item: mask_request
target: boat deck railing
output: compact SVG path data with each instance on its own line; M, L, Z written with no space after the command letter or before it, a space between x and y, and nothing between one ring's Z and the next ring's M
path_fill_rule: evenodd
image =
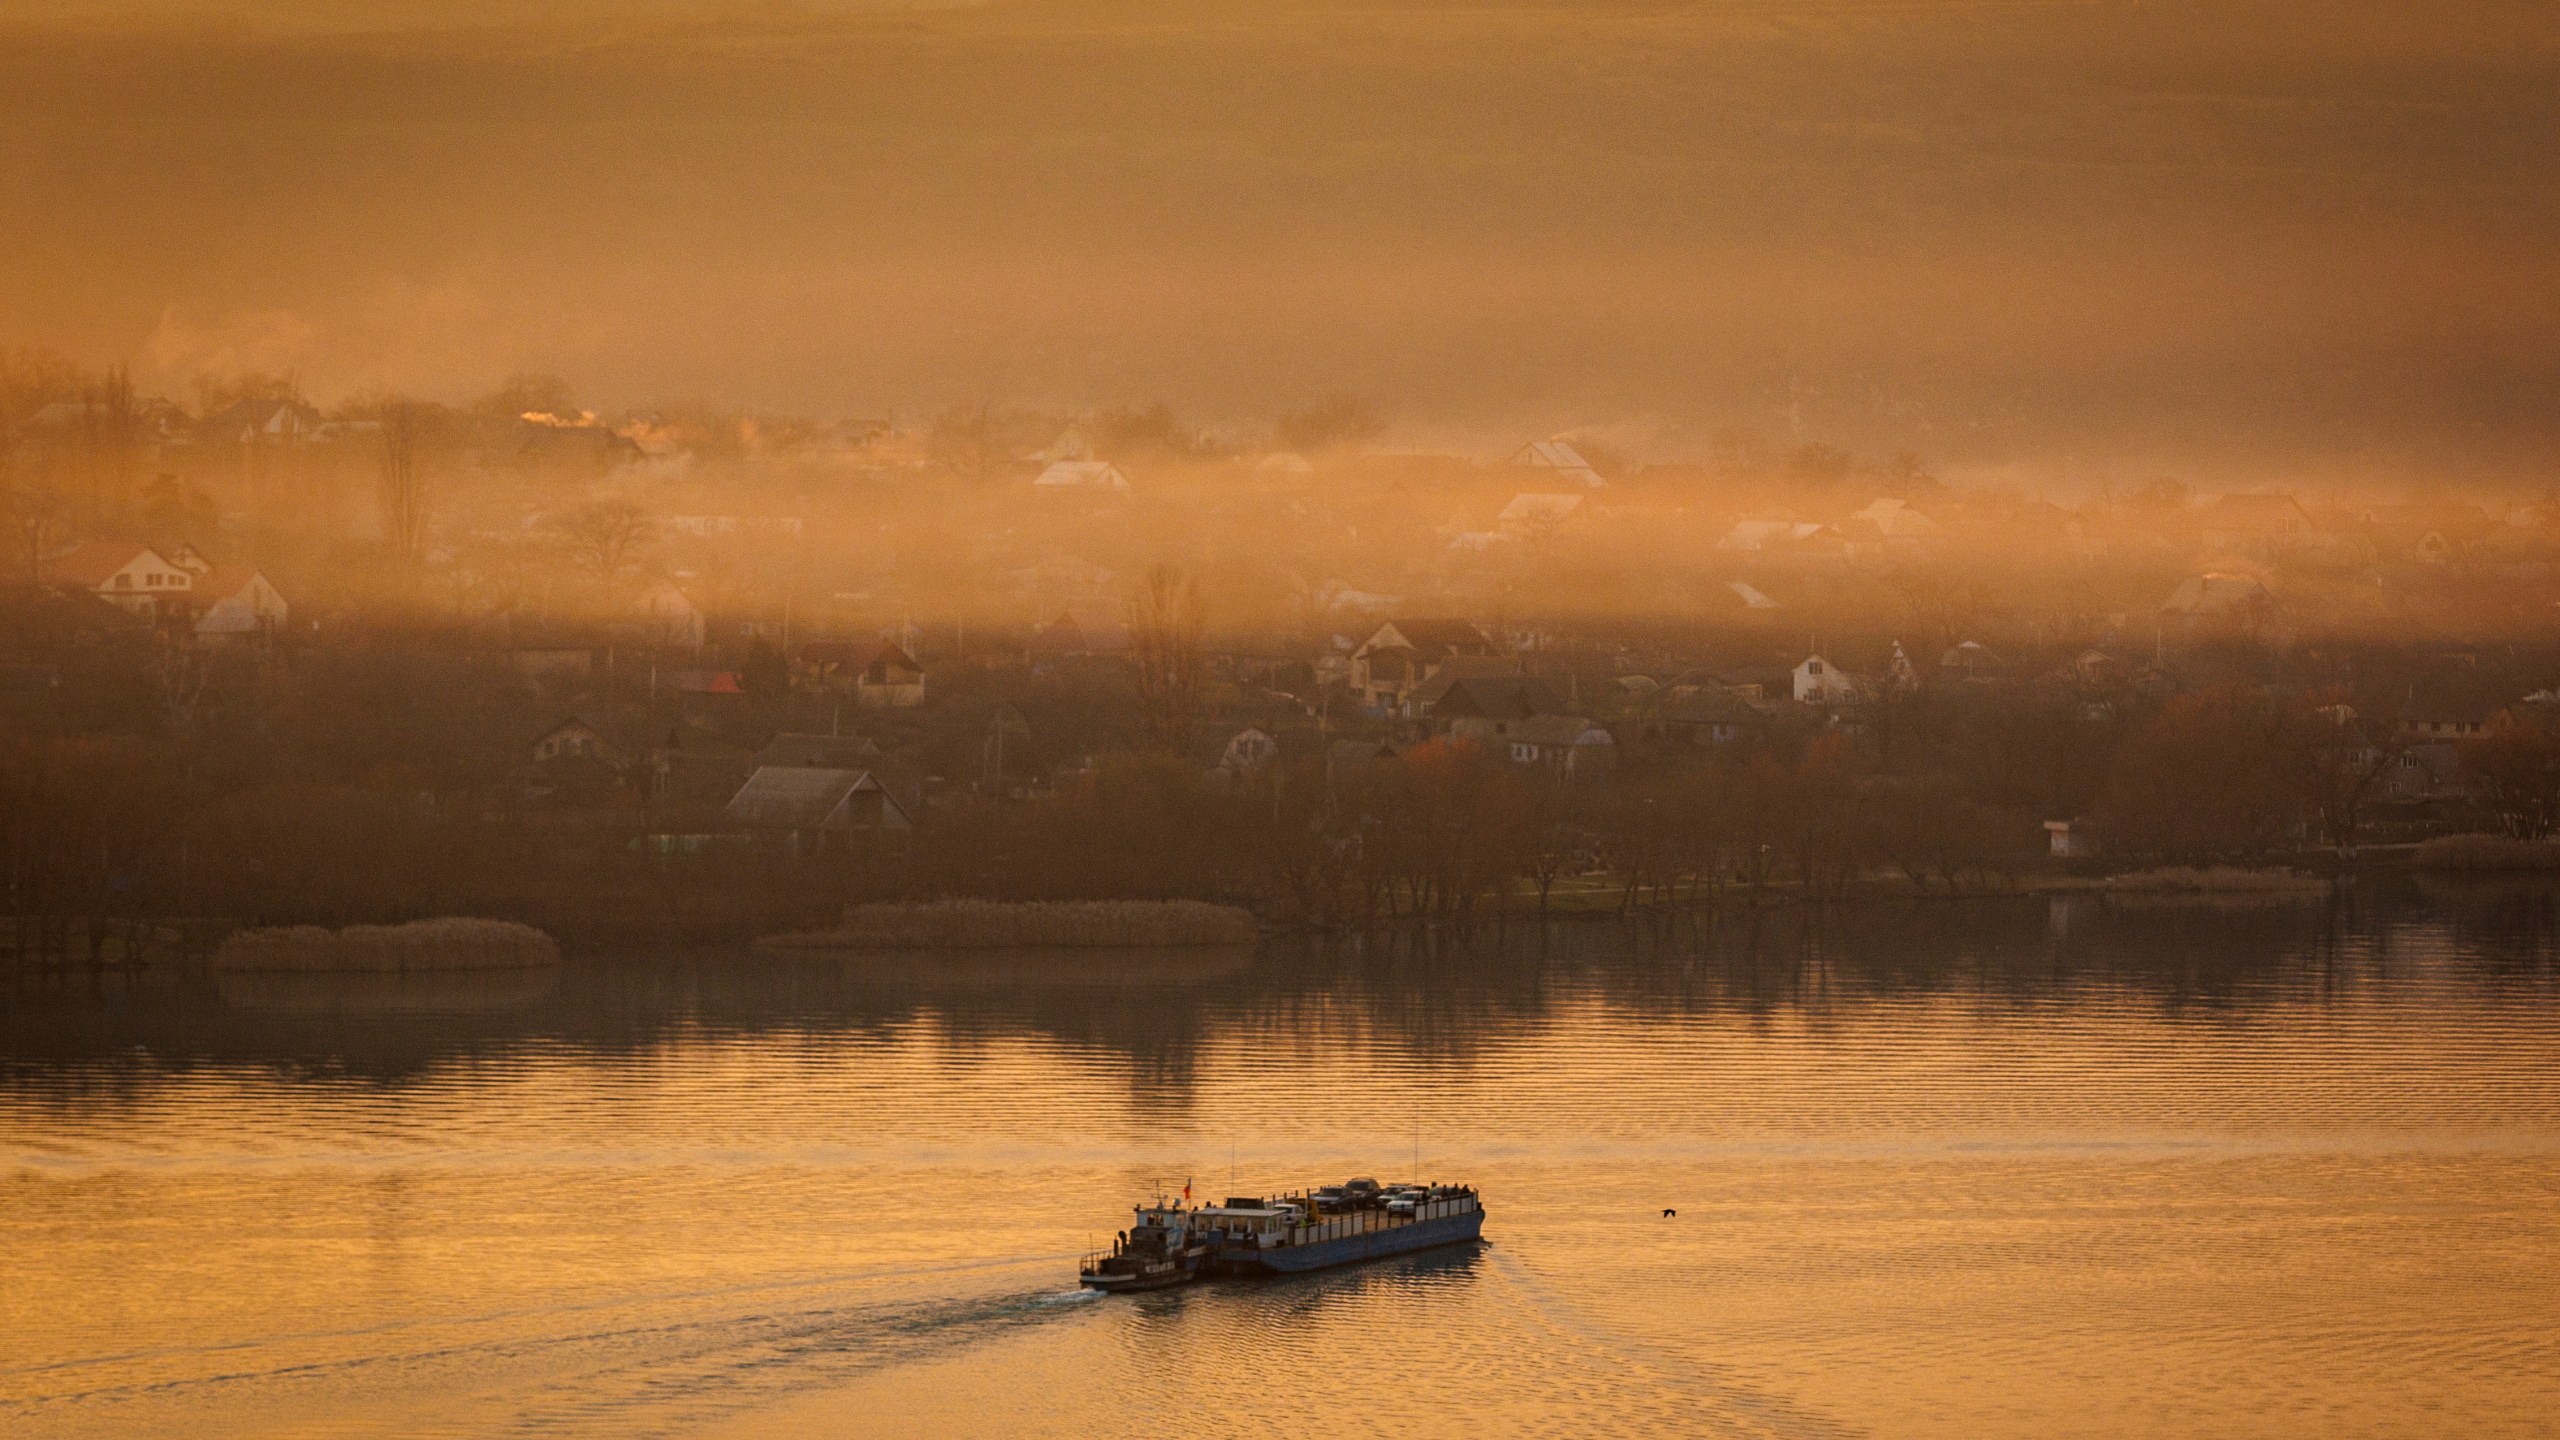
M1354 1211L1304 1225L1288 1227L1282 1232L1284 1244L1295 1245L1321 1243L1472 1212L1479 1207L1473 1196L1423 1202L1411 1216L1393 1215L1382 1209Z

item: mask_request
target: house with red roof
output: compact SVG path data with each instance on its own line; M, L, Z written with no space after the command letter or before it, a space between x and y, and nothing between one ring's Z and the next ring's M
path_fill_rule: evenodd
M189 612L196 575L150 547L128 542L92 541L52 560L45 567L46 578L57 585L89 591L137 617L153 620Z

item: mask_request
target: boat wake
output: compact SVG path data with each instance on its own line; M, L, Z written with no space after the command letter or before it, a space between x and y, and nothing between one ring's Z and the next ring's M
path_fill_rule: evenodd
M23 1438L58 1433L161 1433L185 1419L192 1434L273 1429L284 1416L325 1417L331 1434L486 1435L536 1428L552 1434L669 1435L693 1432L743 1410L773 1404L895 1365L928 1360L1079 1315L1092 1292L999 1287L975 1295L903 1300L876 1274L794 1284L630 1299L354 1331L266 1338L215 1347L114 1357L20 1374L0 1403L0 1430ZM813 1296L835 1287L879 1297L813 1303ZM1036 1270L1053 1276L1056 1259L1042 1259ZM911 1291L916 1277L909 1271L895 1285Z
M1843 1440L1860 1432L1778 1396L1750 1387L1724 1368L1666 1352L1659 1347L1597 1326L1512 1253L1490 1252L1493 1272L1541 1327L1549 1330L1559 1346L1587 1351L1587 1365L1614 1365L1641 1382L1638 1393L1684 1396L1687 1408L1681 1434L1768 1438L1772 1440Z

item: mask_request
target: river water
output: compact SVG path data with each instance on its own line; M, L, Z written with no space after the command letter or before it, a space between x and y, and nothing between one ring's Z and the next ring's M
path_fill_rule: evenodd
M1276 947L1259 954L815 960L727 952L577 956L557 973L391 981L0 978L0 1432L12 1436L1549 1434L1567 1436L2551 1435L2560 1418L2560 904L2547 889L2425 891L2397 881L2332 896L2227 903L2011 900L1873 907L1698 926L1522 928L1463 947ZM1074 1259L1160 1189L1220 1196L1343 1178L1417 1174L1481 1187L1493 1243L1314 1277L1098 1299L1073 1288Z

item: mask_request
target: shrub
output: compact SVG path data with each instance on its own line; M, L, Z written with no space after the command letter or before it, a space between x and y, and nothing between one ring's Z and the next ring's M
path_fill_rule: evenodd
M2431 839L2418 847L2412 862L2420 870L2473 873L2560 873L2560 845L2515 839L2504 835L2465 834Z
M540 930L511 922L447 916L395 926L354 926L335 931L315 926L269 927L238 932L225 941L213 958L215 969L228 971L350 971L383 972L526 968L558 963L558 945Z

